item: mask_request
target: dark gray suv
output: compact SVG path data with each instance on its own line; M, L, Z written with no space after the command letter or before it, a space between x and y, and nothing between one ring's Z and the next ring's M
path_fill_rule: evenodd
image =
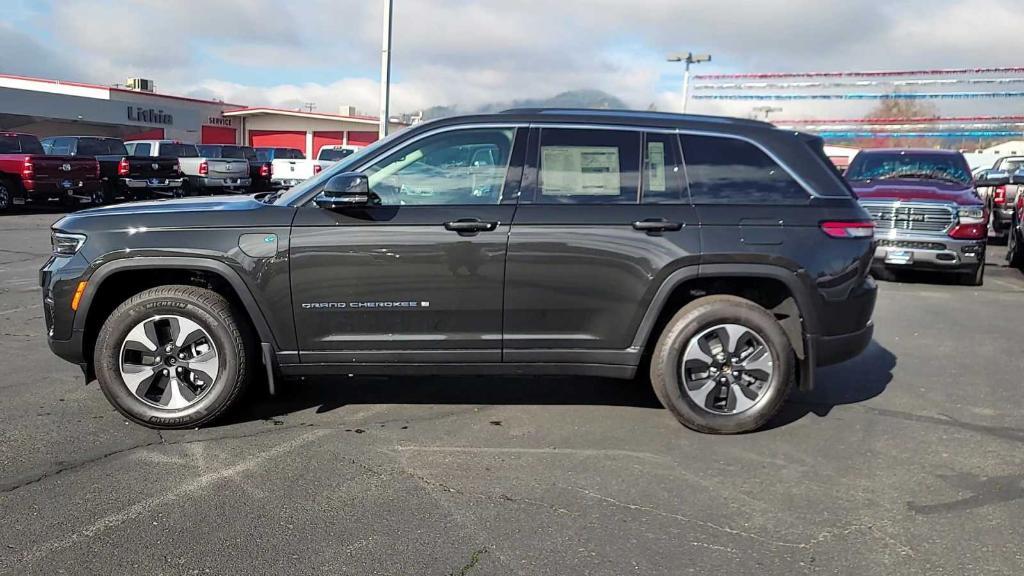
M568 374L629 379L647 373L662 403L685 425L704 432L735 433L758 428L777 412L792 387L812 388L815 368L860 354L871 339L876 287L867 274L874 250L872 221L822 152L820 139L748 120L638 112L532 109L440 120L411 127L363 150L286 193L149 202L88 210L65 217L53 226L53 256L40 271L50 348L97 378L108 399L129 419L158 429L204 425L225 413L258 378L277 391L286 377L332 374Z

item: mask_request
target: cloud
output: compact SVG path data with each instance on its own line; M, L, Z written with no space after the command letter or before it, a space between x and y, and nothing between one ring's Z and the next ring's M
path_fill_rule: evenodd
M691 50L714 53L714 61L697 71L787 71L1008 65L1024 53L1023 16L1018 0L905 0L851 2L847 0L644 0L519 0L515 2L451 0L395 0L394 108L409 111L434 105L475 105L551 95L569 89L598 87L637 107L678 108L681 66L664 62L666 53ZM325 112L347 103L369 112L376 109L382 2L365 0L308 0L297 4L270 0L68 0L57 5L48 18L34 18L38 38L48 38L46 45L21 31L32 57L17 58L0 49L0 66L26 74L111 83L133 74L154 78L161 90L248 103L293 107L312 100ZM751 104L694 103L696 110L745 113ZM800 106L824 114L828 105Z

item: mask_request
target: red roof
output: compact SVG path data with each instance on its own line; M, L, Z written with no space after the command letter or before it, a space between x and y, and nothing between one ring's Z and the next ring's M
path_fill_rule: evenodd
M366 115L346 115L318 112L312 112L301 110L293 110L262 106L254 107L242 107L235 109L225 110L224 113L256 112L282 113L307 115L314 116L321 116L331 118L370 121L375 122L379 122L379 117Z

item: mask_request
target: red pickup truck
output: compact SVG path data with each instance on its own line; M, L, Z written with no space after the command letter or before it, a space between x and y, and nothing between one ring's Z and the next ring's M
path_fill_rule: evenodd
M8 210L12 205L42 202L57 200L74 205L83 200L90 200L101 186L99 165L96 159L91 157L47 156L37 137L31 135L0 131L0 212Z

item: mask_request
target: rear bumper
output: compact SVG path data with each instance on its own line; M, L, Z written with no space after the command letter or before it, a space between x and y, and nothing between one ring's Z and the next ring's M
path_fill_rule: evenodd
M249 177L231 178L199 177L195 179L195 185L200 188L234 188L249 187L253 181Z
M1012 206L1008 207L1002 208L994 208L991 213L992 223L993 229L998 232L1005 232L1011 226L1014 210Z
M986 239L960 240L943 235L896 235L879 239L872 264L879 267L944 271L961 271L973 268L985 261Z
M183 184L184 179L180 178L166 179L142 179L122 178L121 183L126 187L132 189L153 189L176 188L180 188Z
M41 200L56 199L71 196L78 196L87 197L99 190L102 184L100 180L69 180L48 181L26 180L22 182L27 198L33 200Z

